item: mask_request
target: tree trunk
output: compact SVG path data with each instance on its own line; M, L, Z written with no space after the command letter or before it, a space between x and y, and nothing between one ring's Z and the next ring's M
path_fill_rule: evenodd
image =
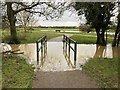
M96 44L98 44L104 46L106 45L105 37L104 36L105 30L103 30L103 28L101 33L100 28L94 28L96 29L97 39Z
M10 23L10 31L11 37L9 43L12 44L19 44L21 42L18 41L16 29L15 25L16 19L14 12L12 8L12 2L8 2L6 3L7 5L7 11L8 19Z
M117 42L117 38L118 34L120 31L120 11L117 17L118 19L117 27L115 33L114 40L113 38L112 46L116 46Z
M24 25L24 31L27 32L26 27L26 25Z
M97 39L96 44L100 44L100 38L99 31L101 30L96 28Z
M113 48L115 45L116 47L117 41L117 36L120 31L120 20L117 25L117 27L115 33L114 39L112 43Z
M105 35L105 29L102 29L101 40L102 38L101 42L102 40L102 45L105 46L106 46Z

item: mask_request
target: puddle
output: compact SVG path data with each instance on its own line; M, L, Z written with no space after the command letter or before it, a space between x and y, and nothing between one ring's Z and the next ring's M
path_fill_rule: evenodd
M45 71L61 71L72 70L76 68L72 68L70 64L68 65L69 62L67 62L63 54L63 47L62 42L47 42L47 53L45 58L43 58L43 60L39 62L40 68L40 70ZM81 69L80 66L80 65L85 63L89 58L104 57L111 58L116 57L120 57L120 47L111 47L111 44L109 44L105 47L103 46L99 46L95 44L78 44L77 47L77 54L76 69ZM12 49L19 49L24 52L24 56L27 58L27 62L30 64L32 64L36 65L37 63L36 46L35 42L30 44L25 44L15 45L11 45ZM73 52L71 51L71 63L73 64L74 62L72 58L73 58ZM42 54L41 53L40 51L40 58Z

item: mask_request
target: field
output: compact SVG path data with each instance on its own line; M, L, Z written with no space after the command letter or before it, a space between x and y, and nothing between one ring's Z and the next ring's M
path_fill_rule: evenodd
M95 44L96 42L96 35L95 31L90 32L92 33L82 32L78 30L80 29L76 28L34 28L34 30L31 30L27 32L23 32L25 31L21 28L17 28L17 34L18 38L21 42L22 43L35 43L36 41L37 40L44 35L47 35L47 38L48 40L55 37L61 36L65 34L71 34L74 36L70 37L75 40L75 42L76 40L78 44ZM8 42L10 38L10 34L9 30L6 30L2 31L2 42L8 43ZM108 43L112 43L112 42L114 35L112 35L108 34L107 37L107 41ZM56 32L55 30L61 30L60 32Z
M2 80L3 88L30 88L32 87L31 84L33 76L33 72L34 73L32 65L28 65L25 61L25 59L17 56L8 56L2 58L2 69L3 71L2 76L3 74ZM95 44L96 42L96 35L95 31L89 32L91 33L83 32L79 31L78 28L34 28L34 30L31 30L26 32L21 28L17 28L17 35L22 44L27 43L35 43L36 41L37 40L44 35L47 35L47 38L48 40L56 37L61 36L65 34L72 34L72 36L71 38L75 40L79 44ZM92 78L95 79L99 86L103 88L117 88L118 86L118 59L116 58L108 59L110 58L93 58L95 59L90 59L86 64L82 66L83 70L87 74ZM10 33L8 29L4 30L2 30L2 42L7 43L9 42L10 37ZM107 41L108 43L112 43L112 42L114 35L112 35L108 34ZM55 30L61 30L60 32L56 32ZM0 63L1 65L1 60ZM1 81L1 76L0 79ZM73 32L74 31L76 32Z

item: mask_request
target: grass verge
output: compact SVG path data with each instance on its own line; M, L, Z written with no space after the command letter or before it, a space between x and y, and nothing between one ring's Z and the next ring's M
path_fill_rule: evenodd
M0 89L2 89L2 59L0 57Z
M118 88L118 58L111 58L113 59L107 58L93 58L95 59L90 59L86 64L82 66L84 72L89 75L89 76L95 80L96 80L96 81L101 88Z
M77 35L73 35L71 38L76 41L77 41L78 44L96 44L96 39L98 38L94 35L83 35L85 34L81 35L75 34ZM112 38L108 38L107 41L107 43L111 43L113 39Z
M24 60L23 58L16 56L5 56L7 57L3 57L2 64L2 88L32 88L32 79L34 70L32 66L33 65L26 64L25 58Z
M96 37L85 36L81 35L73 35L71 38L76 41L77 41L78 44L95 44L96 42Z

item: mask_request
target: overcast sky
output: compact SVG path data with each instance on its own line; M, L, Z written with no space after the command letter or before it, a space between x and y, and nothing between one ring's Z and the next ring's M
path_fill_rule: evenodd
M80 23L85 23L86 19L85 21L85 17L81 16L81 20L80 21L80 17L78 17L77 13L70 11L65 11L63 15L60 19L56 20L47 20L43 17L40 17L38 23L37 21L36 25L47 26L79 26Z
M69 11L65 11L63 15L60 19L56 20L47 20L43 17L39 17L39 21L35 24L38 26L40 25L43 26L79 26L81 24L85 24L86 23L86 19L85 19L84 15L80 16L78 16L76 12ZM116 8L116 10L114 12L115 16L111 18L112 19L110 20L115 22L116 21L116 17L118 13Z
M35 24L38 26L80 26L78 25L86 23L86 19L85 19L84 15L80 16L78 16L76 12L69 11L65 11L62 17L58 20L47 20L43 17L38 17L40 18L37 17L38 20L39 18L38 22ZM115 20L115 17L111 19L111 20ZM63 0L56 0L59 1L65 1ZM76 1L82 1L80 0L73 0ZM108 0L111 1L113 0ZM44 1L46 0L42 0ZM95 0L91 0L93 1ZM116 14L116 11L115 12Z
M41 17L40 17L38 22L36 23L37 25L46 26L80 26L78 25L86 23L86 20L84 16L78 17L77 13L70 11L65 11L63 15L58 21L54 20L45 20L45 18ZM101 2L99 1L103 2L108 1L106 2L111 1L115 1L113 0L70 0L68 1L75 2L73 1L77 2L75 1L80 2L84 2L82 1L88 2L92 2L90 1L94 2L97 1ZM58 1L62 2L60 1L66 1L64 0L54 0L60 2ZM110 19L115 21L115 17L113 18ZM46 0L42 0L44 1Z

